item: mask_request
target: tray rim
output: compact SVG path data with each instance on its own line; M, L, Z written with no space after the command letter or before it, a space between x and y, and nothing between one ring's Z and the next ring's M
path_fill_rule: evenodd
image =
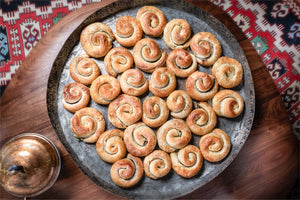
M228 157L226 165L223 165L222 167L215 176L210 178L206 183L187 192L174 196L169 197L172 198L176 198L188 194L210 182L224 171L232 162L238 154L249 136L253 124L255 109L255 94L253 80L250 67L246 56L239 43L234 36L225 25L208 12L188 2L181 0L178 1L174 0L151 0L147 1L139 0L118 0L98 9L98 10L92 13L72 32L64 43L53 63L48 79L46 100L48 115L52 126L60 140L76 164L86 176L99 186L105 190L124 197L131 198L138 198L127 194L131 191L126 189L125 192L116 191L112 188L100 182L96 177L89 174L89 169L84 166L82 166L76 153L68 142L67 142L61 129L60 122L57 117L57 99L55 95L59 95L54 91L58 92L59 83L53 81L52 77L60 77L63 69L58 67L66 65L60 62L62 58L61 55L63 55L62 51L66 51L64 47L68 46L68 52L72 51L72 50L78 41L73 41L74 35L79 34L84 27L92 22L92 21L103 20L116 13L131 8L147 5L157 5L164 6L183 11L188 12L198 18L197 11L210 17L210 22L226 30L225 34L229 34L231 40L237 44L238 44L238 50L242 55L246 62L246 67L244 71L244 77L248 77L252 80L245 80L249 86L250 90L250 99L248 104L249 108L249 115L246 128L247 132L246 137L243 138L236 152ZM179 9L170 2L183 5L185 6ZM115 9L115 12L109 13L110 9ZM66 44L70 43L74 43L74 46ZM120 3L124 6L119 6ZM121 191L125 190L121 188Z

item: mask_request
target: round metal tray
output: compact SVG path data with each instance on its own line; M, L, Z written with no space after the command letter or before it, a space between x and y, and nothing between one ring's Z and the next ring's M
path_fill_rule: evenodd
M191 192L207 183L217 176L233 161L245 142L250 132L254 116L255 106L255 97L253 83L250 69L246 58L243 51L234 37L223 24L208 13L197 7L183 1L171 0L165 0L161 1L155 0L150 1L134 0L123 0L108 5L100 9L87 18L69 37L62 48L53 64L48 83L47 96L47 101L48 113L52 124L58 136L76 163L85 174L98 185L116 194L129 198L163 199L168 198L176 198ZM163 11L168 21L175 18L180 18L184 19L190 23L193 34L204 31L213 33L219 40L222 46L222 56L228 56L236 59L242 64L244 72L244 76L241 84L233 89L241 94L245 102L245 108L242 114L238 117L234 119L218 118L217 127L228 133L232 143L232 147L228 156L220 162L216 163L210 163L205 160L201 170L195 177L188 179L183 178L176 174L173 170L165 177L157 180L153 180L145 176L137 185L129 189L123 189L114 184L109 175L110 173L111 164L106 163L96 154L95 144L87 144L75 138L70 127L70 120L73 114L64 109L61 102L62 98L62 88L67 84L73 81L69 74L69 64L74 57L84 52L79 41L80 34L83 28L87 25L94 22L102 22L110 26L115 33L115 22L120 16L127 15L135 17L138 9L145 5L154 5ZM109 121L107 115L107 110L108 106L102 106L91 100L89 106L100 110L104 116L107 124L106 130L115 128ZM162 38L153 38L168 54L171 50L165 44ZM104 67L103 57L102 59L94 59L100 68L102 74L107 74ZM178 79L177 89L185 90L185 79ZM211 74L211 67L203 67L198 64L198 70ZM191 144L198 146L199 136L194 135ZM145 98L153 95L149 92L141 97L142 103ZM114 47L121 46L115 40ZM150 78L151 74L144 73L147 78Z

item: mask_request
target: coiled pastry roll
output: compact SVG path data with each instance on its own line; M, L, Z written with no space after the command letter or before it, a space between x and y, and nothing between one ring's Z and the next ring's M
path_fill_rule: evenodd
M115 37L110 27L105 24L98 22L91 24L84 28L82 32L81 31L80 40L81 44L84 50L88 55L92 57L99 58L105 56L112 47L112 43L115 38Z
M225 88L231 88L235 87L241 83L243 75L243 69L240 63L236 60L232 58L226 57L220 57L213 66L212 69L212 73L216 78L219 84L220 85Z
M190 25L189 24L186 20L180 19L174 19L170 21L169 21L166 26L164 30L163 39L168 47L172 49L180 48L185 49L190 45L191 29Z
M167 23L165 16L162 11L157 8L153 6L145 6L141 8L140 8L137 13L137 18L141 23L142 28L145 34L153 37L157 37L161 35Z
M100 135L99 139L97 140L96 147L97 154L99 155L102 160L109 163L113 163L125 157L127 152L125 144L123 140L123 133L121 130L117 129L113 129L111 130L105 131L104 133Z
M69 69L70 75L73 80L79 83L81 83L85 85L90 85L100 74L101 73L99 68L95 61L90 58L87 54L82 54L73 58L70 64Z
M164 67L159 67L161 68L156 68L154 72L152 73L151 78L149 84L149 89L155 96L162 97L167 97L170 93L174 91L176 87L176 78L175 74L171 71Z
M146 156L151 153L154 149L156 145L157 141L154 131L145 124L141 122L134 124L127 127L124 132L124 141L128 152L135 156L142 157L142 156Z
M191 41L190 46L196 57L198 63L204 66L212 66L221 55L222 51L221 45L219 41L212 33L206 32L199 32L192 37Z
M89 107L85 107L75 112L75 113L71 119L71 129L74 134L75 137L87 143L95 143L98 139L100 135L104 132L105 128L105 121L103 116L101 112L93 108Z
M133 62L134 64L132 53L131 55L130 51L122 47L116 47L112 49L111 49L105 57L104 59L104 63L106 71L112 76L115 77L120 73L121 73L133 67Z
M220 91L213 97L212 104L214 110L218 116L230 118L234 118L240 115L242 112L244 108L244 103L243 99L239 93L235 91L226 89L227 90L222 90Z
M190 130L183 120L179 119L171 119L164 124L158 129L157 134L157 139L159 147L166 152L170 153L175 151L184 147L188 144L191 139L191 134Z
M188 126L193 133L197 135L204 135L212 131L213 129L216 125L217 121L217 117L213 109L208 103L204 102L199 102L198 104L199 108L192 111L188 116L186 120L186 122Z
M212 132L201 137L199 144L200 150L204 158L208 161L213 162L217 162L223 160L228 154L230 150L231 146L230 138L228 136L225 132L220 129L214 129Z
M173 152L170 154L172 162L172 167L175 172L179 175L185 178L190 178L194 176L199 172L202 167L203 162L203 158L199 149L195 146L191 145L187 145L187 146L181 149L177 152Z
M129 16L123 16L119 18L118 18L116 22L116 39L122 46L127 47L131 47L135 45L137 41L138 41L142 38L143 34L143 32L142 27L140 23L136 18Z
M148 38L144 38L137 42L133 49L133 53L134 61L136 66L143 71L150 73L154 71L154 69L158 67L162 67L165 63L167 55L167 54L165 50L161 50L158 44L152 39Z
M115 184L121 187L125 188L129 188L135 185L140 181L143 176L144 173L143 164L140 158L134 156L130 154L128 154L126 158L117 161L112 165L110 173L112 179Z
M108 117L110 121L115 127L123 129L133 124L139 120L142 116L142 105L140 99L136 97L124 94L123 94L119 96L109 104L108 111Z
M148 81L140 70L136 69L129 69L122 73L120 77L120 83L122 91L126 94L134 96L139 96L143 94L148 91L149 83Z
M186 83L186 89L189 95L194 99L198 101L206 101L212 98L217 93L218 89L218 84L216 81L214 76L207 74L203 72L196 71L187 78Z
M169 154L161 150L156 150L152 152L152 153L145 157L144 162L143 160L145 174L149 177L153 179L157 179L165 176L169 173L172 167L172 162L170 157Z
M108 104L120 94L121 88L119 83L117 79L111 76L107 75L102 75L100 76L92 82L90 89L91 98L97 103L100 104Z
M69 83L63 87L62 96L63 98L62 103L64 108L73 113L87 106L90 100L90 95L89 88L86 86L80 83Z
M167 120L169 116L169 110L165 101L159 97L153 96L152 97L148 97L143 103L143 114L142 119L144 123L151 127L158 127L165 123Z
M188 93L182 90L175 90L169 95L166 102L167 102L167 105L171 112L171 115L176 118L183 118L187 117L192 110L193 108L192 100Z
M171 51L167 58L166 62L167 68L175 73L177 77L186 77L196 71L197 67L197 62L195 56L187 51L183 49L176 49L172 51Z

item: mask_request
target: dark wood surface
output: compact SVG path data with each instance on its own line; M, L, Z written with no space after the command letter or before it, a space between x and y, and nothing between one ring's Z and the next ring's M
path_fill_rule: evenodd
M292 131L290 123L279 93L265 66L256 51L243 33L229 16L219 8L209 2L188 0L192 3L208 12L224 23L236 38L244 51L251 69L255 88L256 102L255 118L251 132L242 150L230 166L214 180L183 198L205 198L239 198L271 198L288 198L299 174L298 143ZM70 13L53 26L32 50L12 79L1 98L0 117L0 147L13 136L27 132L34 132L47 136L58 148L62 157L62 170L56 183L47 191L35 199L111 199L122 198L100 188L81 172L61 143L52 127L47 113L46 96L48 77L54 60L66 39L79 24L88 16L113 0L105 0L101 2L89 5ZM9 194L1 187L0 198L5 199L10 199L14 197Z

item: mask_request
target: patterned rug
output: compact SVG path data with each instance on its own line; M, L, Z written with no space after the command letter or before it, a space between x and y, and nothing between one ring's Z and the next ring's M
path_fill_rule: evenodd
M300 140L300 32L300 4L298 0L215 0L209 0L223 9L236 22L252 43L263 60L281 95L292 123L295 134ZM90 3L101 1L102 0L32 0L28 1L16 0L0 0L0 92L0 96L11 79L23 61L30 51L47 31L62 18L70 12Z

